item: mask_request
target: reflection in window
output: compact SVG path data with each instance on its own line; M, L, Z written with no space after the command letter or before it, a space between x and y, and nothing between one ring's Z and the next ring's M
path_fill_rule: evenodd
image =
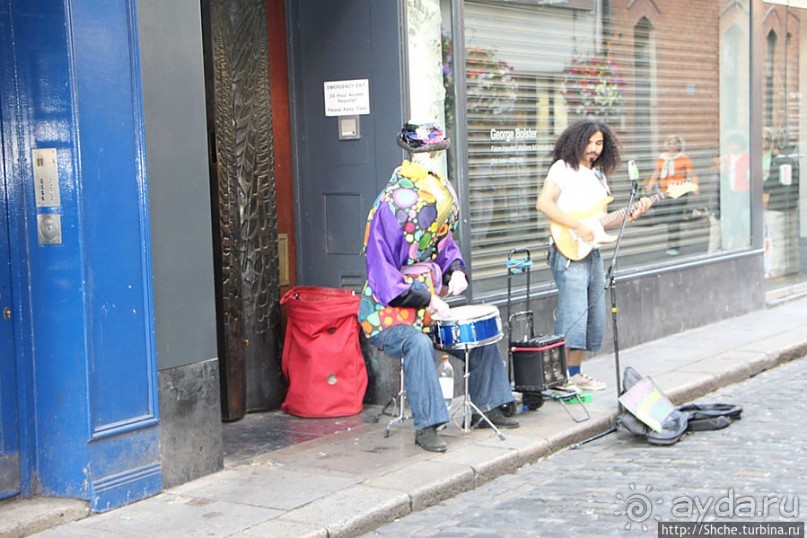
M739 25L732 22L723 35L721 58L726 62L720 68L721 82L721 149L719 163L719 202L720 247L725 250L750 246L750 166L748 134L749 133L747 84L742 83L748 75L747 31L743 30Z
M639 140L652 141L652 87L654 80L652 73L652 59L653 55L652 28L647 18L643 17L635 27L634 32L634 108L635 112L634 135Z
M803 219L800 224L799 213L803 216L807 192L799 187L799 172L803 150L799 150L804 124L800 108L800 97L806 76L800 68L803 63L801 50L804 42L799 33L806 10L784 6L776 6L767 11L763 21L766 40L763 97L763 114L765 124L762 135L763 243L764 250L763 265L768 287L773 288L798 283L803 277L807 231Z
M452 138L459 141L454 120L464 118L466 163L448 161L450 165L467 166L467 175L451 174L454 180L460 179L466 218L460 231L471 241L471 253L465 252L474 272L475 296L480 300L499 300L505 295L506 254L513 248L529 248L535 260L545 255L548 223L533 207L548 168L553 142L564 128L580 117L595 116L608 122L623 142L623 157L639 162L642 179L648 184L669 137L680 136L699 182L699 193L686 196L680 205L659 203L638 224L628 227L620 252L621 272L749 246L751 237L749 144L758 138L750 133L750 1L699 2L696 20L688 10L658 9L634 9L640 3L602 3L594 1L544 2L473 0L463 1L464 35L452 35L451 0L407 0L411 110L416 115L443 117ZM766 272L771 280L796 276L805 271L807 255L807 190L798 187L807 121L799 108L807 79L801 55L807 44L800 34L807 10L770 3L763 18L762 118L772 140L763 149L763 194L771 194L776 182L789 196L762 196L766 215L763 225ZM615 197L612 210L625 202L629 190L624 167L609 180ZM680 252L672 256L665 250L673 230L680 230ZM550 274L538 263L534 281L549 287ZM465 46L466 65L455 65L454 46Z
M433 122L446 129L446 94L443 82L443 38L440 0L407 0L407 53L409 76L409 117L405 121L411 120L419 124ZM447 159L446 152L439 152L433 159L427 154L420 154L413 156L414 160L443 175L447 176Z
M629 226L620 248L620 270L643 267L750 245L748 138L749 98L748 1L699 3L698 24L693 24L686 10L637 10L611 3L609 10L581 9L581 2L537 6L487 0L464 2L466 113L470 214L471 260L476 294L480 300L502 299L506 288L504 263L511 248L529 248L534 259L543 259L547 246L548 221L535 210L535 200L549 167L552 144L563 129L577 119L594 116L607 122L623 142L623 158L636 160L648 188L661 155L671 151L664 144L673 134L686 141L685 150L693 172L684 177L699 178L699 192L687 194L675 204L663 199L636 225ZM627 202L630 186L624 166L608 179L614 196L613 211ZM548 287L552 279L543 264L536 264L536 281ZM679 234L679 249L668 248L671 233Z
M764 112L766 125L773 125L773 117L774 113L773 109L775 61L777 38L775 31L770 31L767 37L767 44L765 58L765 108Z

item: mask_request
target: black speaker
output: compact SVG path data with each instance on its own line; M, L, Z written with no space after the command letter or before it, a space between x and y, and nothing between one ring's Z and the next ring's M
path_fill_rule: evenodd
M559 386L565 383L567 378L566 367L566 361L565 338L555 335L540 335L536 338L527 340L511 342L510 347L512 361L514 388L517 392L539 392Z

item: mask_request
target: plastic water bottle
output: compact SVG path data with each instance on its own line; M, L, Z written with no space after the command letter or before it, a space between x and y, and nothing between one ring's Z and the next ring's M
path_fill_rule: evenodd
M447 354L442 356L442 359L438 367L438 376L442 394L448 408L450 409L453 400L454 392L454 370L449 360L449 356Z

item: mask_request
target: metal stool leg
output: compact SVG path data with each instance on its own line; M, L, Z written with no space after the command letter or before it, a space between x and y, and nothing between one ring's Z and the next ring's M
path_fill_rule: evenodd
M405 379L403 365L403 358L401 358L399 377L399 390L382 409L380 413L375 418L376 423L382 415L386 414L387 409L391 406L393 410L390 415L394 417L386 426L384 436L386 439L390 434L390 428L396 424L401 423L410 417L406 415L406 400Z

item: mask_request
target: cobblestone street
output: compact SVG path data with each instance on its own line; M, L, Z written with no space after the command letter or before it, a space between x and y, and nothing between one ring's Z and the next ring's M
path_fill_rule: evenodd
M375 531L372 536L511 537L608 536L657 536L657 522L713 521L718 522L736 521L801 522L805 521L807 492L807 407L804 402L804 391L807 384L807 358L801 358L742 382L714 392L697 401L729 403L743 405L742 419L722 430L686 434L675 446L654 446L624 433L612 434L575 449L566 450L473 490L399 520Z

